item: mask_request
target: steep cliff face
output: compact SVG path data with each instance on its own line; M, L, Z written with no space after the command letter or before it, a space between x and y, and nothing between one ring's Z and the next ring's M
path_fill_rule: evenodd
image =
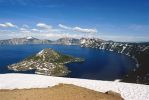
M84 47L88 47L101 49L110 51L114 51L115 52L124 54L130 56L135 56L135 54L138 54L142 52L146 52L149 48L149 43L134 43L120 42L106 41L98 39L87 39L83 38L79 41L81 41L81 46Z
M149 84L149 61L148 63L149 55L149 43L145 42L147 43L132 43L120 42L106 41L99 39L90 39L82 38L80 41L82 47L86 47L97 48L99 49L111 51L124 54L131 57L136 60L136 68L131 70L129 74L124 77L122 81L133 82L138 83Z
M57 44L68 45L80 45L80 40L79 39L71 38L67 38L69 37L65 38L61 38L53 42L53 43Z

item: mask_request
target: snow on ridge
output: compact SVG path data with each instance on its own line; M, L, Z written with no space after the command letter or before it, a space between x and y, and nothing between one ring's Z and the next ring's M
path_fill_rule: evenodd
M27 39L33 39L33 37L32 36L28 36L28 37L25 38Z
M40 51L37 55L37 56L41 55L44 51L44 49Z
M53 86L59 84L59 83L72 84L83 87L98 91L103 92L104 92L111 90L120 93L122 97L126 100L149 100L149 85L145 85L129 83L116 82L110 81L91 80L85 79L67 78L59 77L47 76L32 74L19 74L15 73L17 74L0 74L0 89L13 89L34 88L45 88L49 86Z

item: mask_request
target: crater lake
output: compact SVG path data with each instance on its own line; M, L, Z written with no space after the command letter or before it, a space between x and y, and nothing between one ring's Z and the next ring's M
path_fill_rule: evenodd
M66 64L66 65L71 72L71 73L64 77L79 78L89 79L104 80L111 80L120 79L128 73L128 72L134 68L135 68L135 61L131 58L125 55L109 51L96 49L90 48L83 48L79 46L73 45L51 45L43 44L39 45L35 44L37 45L1 45L0 48L0 74L4 73L17 73L9 70L8 70L7 66L11 64L16 63L24 59L29 56L33 55L45 48L51 48L61 53L71 55L75 57L85 58L84 59L86 60L83 62L76 63L72 63ZM18 73L27 73L34 74L34 70L31 71L19 72Z

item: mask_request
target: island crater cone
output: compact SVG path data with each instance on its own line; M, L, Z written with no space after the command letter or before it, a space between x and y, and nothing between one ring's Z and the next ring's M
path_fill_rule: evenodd
M40 51L40 52L36 54L29 57L28 57L22 61L8 66L9 69L15 71L20 71L35 70L36 75L37 74L40 74L54 76L63 76L67 75L70 71L68 69L65 65L67 63L76 62L80 62L84 60L80 58L76 58L72 56L68 55L60 54L62 53L57 52L50 48L47 48Z

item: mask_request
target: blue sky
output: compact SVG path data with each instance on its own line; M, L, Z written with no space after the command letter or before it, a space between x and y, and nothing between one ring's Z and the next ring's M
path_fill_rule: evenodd
M149 0L0 0L0 39L4 39L18 37L33 36L38 38L47 39L56 39L62 37L72 37L76 38L87 37L96 37L108 40L123 41L149 41Z

